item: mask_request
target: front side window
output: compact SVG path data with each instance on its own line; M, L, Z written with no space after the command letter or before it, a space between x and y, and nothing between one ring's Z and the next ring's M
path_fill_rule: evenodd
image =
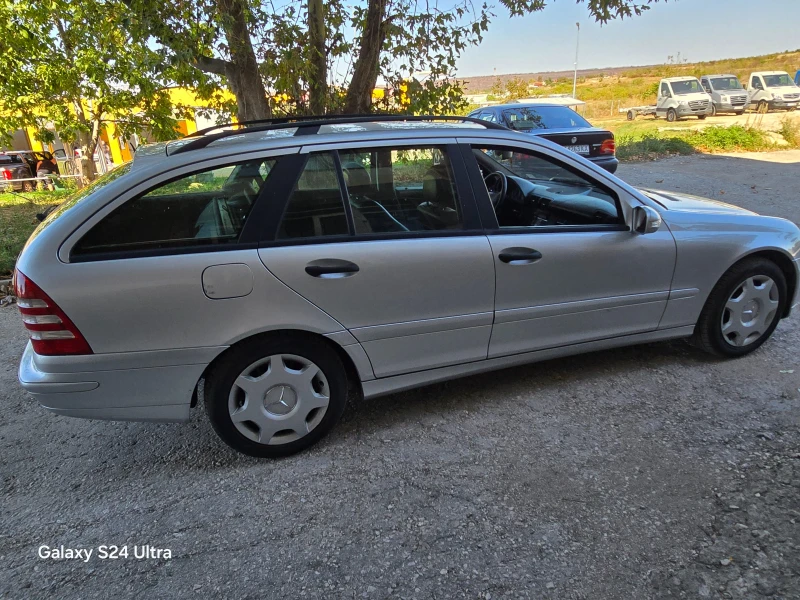
M668 84L664 83L661 86L661 95L664 97L670 97L671 95L669 89Z
M556 161L527 150L502 147L473 147L473 152L481 170L500 228L579 226L617 226L622 224L617 197L613 192L587 176Z
M276 159L260 159L195 172L159 185L116 208L92 228L72 249L72 254L77 256L103 253L231 244L237 242L252 207L274 164Z
M383 147L363 149L341 150L339 154L356 234L380 234L451 230L464 229L463 220L452 169L444 147Z

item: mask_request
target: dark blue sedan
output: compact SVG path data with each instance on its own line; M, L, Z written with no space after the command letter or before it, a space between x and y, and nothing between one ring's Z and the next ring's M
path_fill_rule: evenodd
M615 156L616 148L614 134L607 130L594 127L576 112L567 106L552 104L535 104L511 103L485 107L472 112L468 116L501 124L510 128L546 138L584 157L612 173L616 172L619 162Z

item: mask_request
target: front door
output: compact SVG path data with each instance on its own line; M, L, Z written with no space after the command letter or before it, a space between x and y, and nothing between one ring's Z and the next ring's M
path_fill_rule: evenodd
M487 212L497 221L488 235L495 261L496 277L495 319L488 357L494 357L650 331L657 328L667 302L676 256L674 239L666 228L649 235L634 235L625 224L623 202L630 202L623 190L597 180L583 172L578 163L570 163L527 148L472 144L470 150L490 192L482 200L495 208Z
M461 155L455 145L410 142L403 145L358 147L316 152L304 149L308 159L289 199L274 239L258 250L264 265L281 281L338 321L364 346L377 378L486 358L491 331L494 296L494 264L488 240L482 233Z
M669 107L672 97L671 91L668 82L662 82L659 88L659 92L657 100L656 113L657 116L665 116Z

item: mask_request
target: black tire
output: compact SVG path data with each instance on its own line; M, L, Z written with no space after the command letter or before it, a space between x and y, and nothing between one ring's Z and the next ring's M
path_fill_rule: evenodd
M698 115L698 119L701 120L705 120L707 117L707 115Z
M632 110L628 110L630 111L627 111L627 119L628 121L632 121L635 120L636 116L636 115Z
M736 114L736 116L741 116L743 115L745 111L738 111L734 114Z
M205 377L204 396L205 408L214 429L221 439L232 448L250 456L265 458L277 458L295 454L313 445L325 436L340 419L346 406L348 383L346 371L338 355L324 341L311 337L284 334L253 339L231 349L211 366ZM234 424L228 407L230 394L234 381L247 367L262 358L277 354L290 354L302 357L316 364L324 374L329 387L329 403L322 419L311 431L299 439L279 445L270 445L253 441L241 433Z
M769 105L767 101L763 100L761 100L760 102L759 100L757 107L757 111L760 113L767 113L769 110Z
M24 181L22 183L21 181L22 187L23 188L21 188L23 192L31 192L35 190L35 188L32 181Z
M716 105L712 103L712 109L711 116L716 116L717 114L717 110Z
M675 122L677 119L677 114L675 110L671 108L667 110L666 120L669 122Z
M751 353L769 339L784 313L787 300L787 285L784 273L774 262L764 258L753 257L742 260L727 271L716 284L708 298L695 328L691 343L704 351L718 356L737 357ZM742 283L750 277L760 275L770 277L778 287L779 301L776 315L764 334L754 341L744 346L735 346L727 342L723 337L722 326L723 311L728 300Z

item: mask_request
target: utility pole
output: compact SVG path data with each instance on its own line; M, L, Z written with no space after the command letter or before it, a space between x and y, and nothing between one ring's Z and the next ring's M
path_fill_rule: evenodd
M578 60L579 40L580 24L576 22L577 31L576 38L576 52L574 65L574 69L573 92L572 97L576 98L577 73Z

